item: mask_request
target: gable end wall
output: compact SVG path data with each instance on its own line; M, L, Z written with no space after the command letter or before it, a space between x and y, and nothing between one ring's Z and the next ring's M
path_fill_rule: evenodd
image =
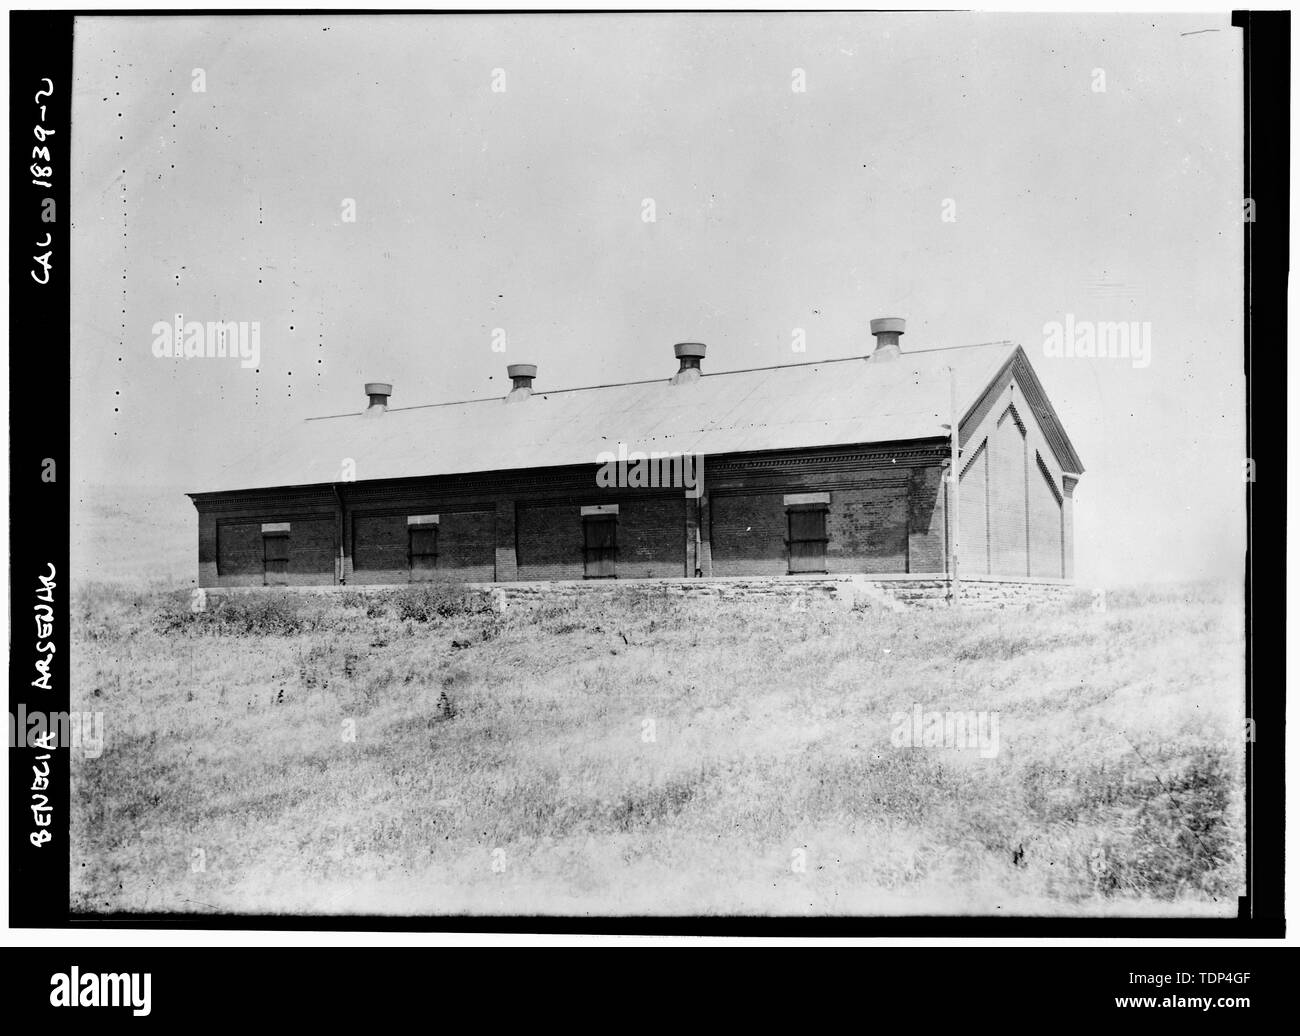
M963 446L960 511L959 574L1072 579L1072 495L1077 478L1068 477L1037 418L1032 402L1026 399L1020 379L1008 368L962 429Z

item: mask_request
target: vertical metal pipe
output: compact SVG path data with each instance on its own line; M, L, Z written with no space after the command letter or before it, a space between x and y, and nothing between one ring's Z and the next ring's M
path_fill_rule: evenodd
M346 585L346 555L345 532L346 528L343 497L338 483L333 483L332 487L337 504L336 514L337 518L336 532L337 546L335 561L336 565L336 585Z
M959 500L960 473L959 466L960 443L959 416L957 408L957 388L955 367L949 366L950 379L951 443L950 476L951 531L950 540L950 585L953 604L958 602L960 591L959 574L958 570L959 522L960 509Z

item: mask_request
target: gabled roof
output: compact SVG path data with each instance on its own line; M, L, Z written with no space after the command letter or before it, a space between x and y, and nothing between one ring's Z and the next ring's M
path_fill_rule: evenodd
M982 393L964 413L960 423L962 428L961 445L964 451L970 435L986 412L1014 377L1020 387L1021 392L1063 471L1077 476L1084 471L1081 459L1074 448L1023 349L1016 348Z
M669 379L561 390L535 389L532 397L507 403L501 397L442 404L392 408L380 415L358 413L303 420L262 449L226 467L202 489L206 492L327 484L338 480L345 457L354 460L357 482L598 463L598 455L626 442L628 450L721 454L941 438L950 419L950 365L956 372L960 412L968 415L988 387L1023 351L1008 342L905 352L893 360L843 359L703 375L691 384L671 385Z

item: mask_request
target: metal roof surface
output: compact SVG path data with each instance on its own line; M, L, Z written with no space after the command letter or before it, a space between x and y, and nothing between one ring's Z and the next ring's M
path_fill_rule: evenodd
M392 408L380 414L355 413L300 421L277 436L271 444L226 466L202 491L210 492L322 484L340 481L345 458L353 459L357 481L598 463L598 455L626 443L629 451L696 452L711 456L738 452L927 439L945 435L950 413L949 366L956 372L959 411L964 415L1016 351L1015 344L1003 342L903 353L892 360L843 359L703 375L694 382L675 386L663 380L550 391L535 388L531 397L506 403L502 397L443 404Z

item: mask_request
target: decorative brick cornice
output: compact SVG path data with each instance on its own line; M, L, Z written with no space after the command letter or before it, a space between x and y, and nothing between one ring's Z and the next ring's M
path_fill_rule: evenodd
M998 420L999 425L1009 413L1023 436L1027 432L1026 427L1015 404L1010 402L1001 415Z
M1037 420L1041 430L1063 468L1073 468L1078 462L1078 457L1062 430L1059 419L1047 398L1038 379L1021 350L1017 350L1012 361L1012 367L1026 402Z
M1035 450L1035 456L1039 469L1046 480L1059 505L1062 501L1064 495L1062 491L1057 485L1048 465L1044 460L1040 452Z
M190 494L195 506L205 513L237 512L337 507L336 487L348 509L420 499L442 502L459 500L469 510L479 509L500 498L608 495L618 491L595 486L595 461L591 466L439 476L369 482L349 482L311 486ZM923 447L913 444L854 449L811 449L806 451L705 457L705 485L740 477L807 479L810 473L837 473L937 465L947 457L947 446L941 442ZM681 488L648 488L627 490L631 496L679 493ZM818 488L837 488L834 482Z
M209 495L206 499L195 498L194 502L197 509L206 514L212 514L220 518L228 513L242 516L253 511L273 512L278 515L330 513L336 506L336 500L328 490L312 493L294 493L282 491L269 491L265 494L243 493L227 496L216 494Z
M801 456L760 457L740 459L712 460L706 457L706 480L753 473L805 477L810 468L822 472L853 471L928 466L941 463L948 455L948 447L940 445L929 447L915 447L893 450L877 450Z
M907 488L910 484L910 477L905 475L879 478L833 481L810 479L800 480L797 485L800 490L813 492L826 491L830 492L871 488ZM764 483L706 488L706 492L714 498L744 495L787 494L792 487L789 483Z
M960 471L960 476L964 477L975 462L985 450L987 448L988 440L987 436L981 440L979 444L969 456L965 464Z
M1081 463L1022 348L1017 348L999 372L989 383L961 420L962 435L971 435L1010 384L1017 384L1023 403L1035 420L1056 457L1060 467L1077 473L1082 471ZM1017 414L1018 419L1025 415Z

